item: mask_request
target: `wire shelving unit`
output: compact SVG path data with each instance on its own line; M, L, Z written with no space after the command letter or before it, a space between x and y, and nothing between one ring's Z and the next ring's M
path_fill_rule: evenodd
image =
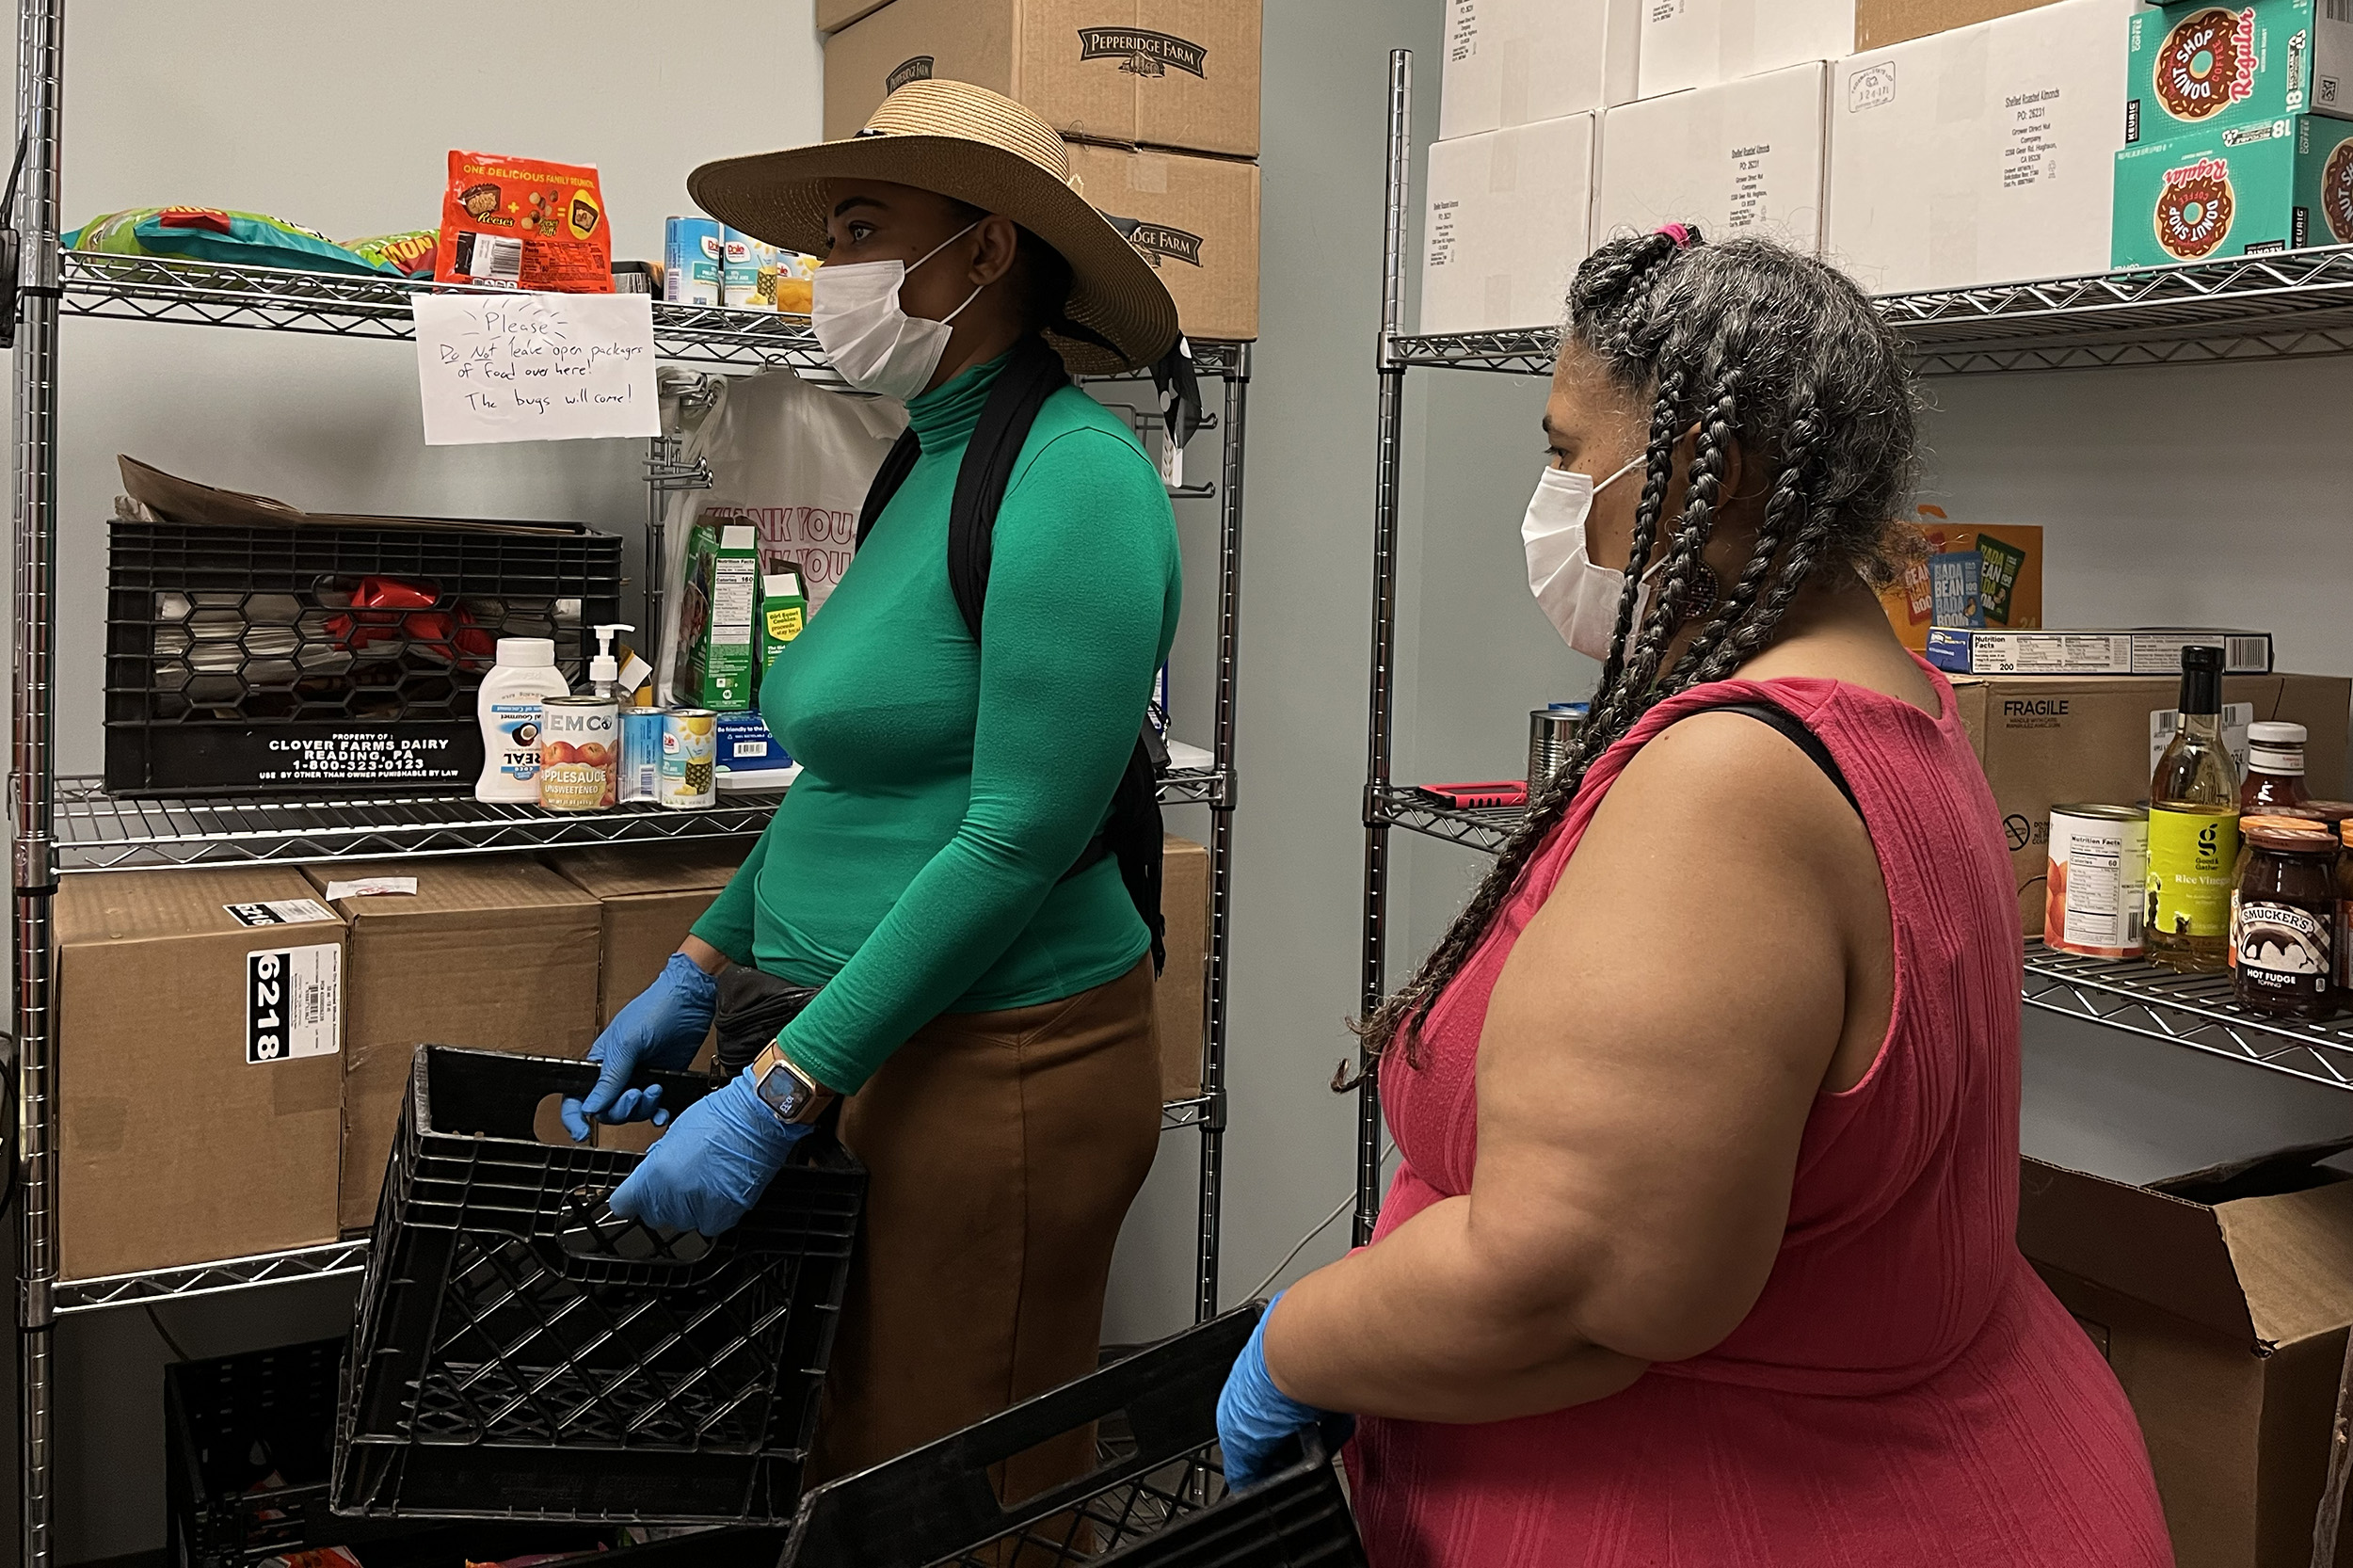
M2286 360L2353 352L2353 247L2334 247L1967 289L1885 296L1874 301L1909 346L1918 375L1949 376ZM1398 50L1390 57L1382 325L1376 350L1379 383L1364 871L1361 1003L1369 1011L1386 995L1390 830L1404 829L1490 854L1499 850L1523 814L1518 808L1449 808L1392 778L1403 405L1407 371L1429 368L1548 377L1561 340L1553 327L1420 337L1401 332L1413 153L1411 53ZM2353 1089L2353 1025L2281 1025L2234 1005L2222 976L2179 977L2151 965L2078 959L2027 944L2024 1003L2339 1088ZM1381 1202L1382 1124L1376 1078L1360 1059L1355 1243L1369 1242Z
M55 1326L60 1316L354 1273L365 1267L365 1238L123 1275L68 1280L58 1275L51 904L61 875L115 870L520 852L609 842L753 838L768 824L782 792L724 793L708 812L633 808L583 816L477 802L469 794L251 798L114 798L92 778L56 776L54 763L58 325L63 316L274 331L376 342L413 340L412 300L445 284L74 252L59 248L63 0L18 0L18 121L27 148L15 227L23 236L22 308L14 356L13 653L9 761L19 1125L17 1214L21 1563L54 1568ZM1160 799L1209 811L1210 903L1200 1092L1163 1105L1161 1128L1200 1135L1194 1313L1202 1320L1217 1312L1231 907L1244 442L1253 347L1247 343L1194 342L1195 372L1224 390L1201 428L1220 439L1217 477L1172 490L1173 499L1215 503L1219 536L1211 761L1163 775ZM838 385L805 317L653 302L656 352L664 361L745 371L782 368ZM674 444L657 440L645 469L649 491L648 624L660 625L660 535L664 493L707 486L708 474L678 461Z

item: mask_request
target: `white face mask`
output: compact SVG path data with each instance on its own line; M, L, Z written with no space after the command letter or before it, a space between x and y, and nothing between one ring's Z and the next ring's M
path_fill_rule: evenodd
M904 401L926 390L952 338L951 324L981 291L977 289L946 318L936 321L908 316L898 298L905 277L978 226L977 222L945 241L912 264L892 261L819 266L812 281L812 322L814 332L830 363L851 386L862 391Z
M1590 561L1585 529L1595 493L1646 462L1646 455L1632 459L1597 484L1591 475L1551 467L1545 469L1523 521L1523 536L1530 590L1544 612L1571 648L1596 660L1606 660L1611 645L1624 578L1623 569L1605 568ZM1636 594L1635 623L1640 626L1650 594L1649 581L1664 560L1646 571Z

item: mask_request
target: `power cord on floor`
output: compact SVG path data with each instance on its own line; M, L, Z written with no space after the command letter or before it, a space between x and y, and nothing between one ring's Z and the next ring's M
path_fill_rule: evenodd
M1349 1210L1355 1201L1353 1193L1345 1199L1321 1222L1302 1237L1285 1256L1244 1299L1253 1300L1262 1297L1273 1283L1305 1248ZM1396 1149L1392 1142L1385 1145L1380 1159L1384 1166Z

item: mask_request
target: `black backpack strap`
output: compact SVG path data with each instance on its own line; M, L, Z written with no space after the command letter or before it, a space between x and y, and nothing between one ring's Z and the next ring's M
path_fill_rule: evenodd
M1042 408L1054 392L1072 383L1062 359L1033 333L1018 342L990 392L968 442L953 491L947 545L950 585L969 633L979 643L996 519L1020 453Z
M1820 738L1793 714L1777 705L1757 700L1720 704L1699 711L1734 712L1747 716L1771 727L1803 752L1823 773L1860 817L1863 813L1859 802L1837 762Z
M889 502L905 481L920 454L920 442L912 425L902 431L876 472L861 508L854 549L862 547Z

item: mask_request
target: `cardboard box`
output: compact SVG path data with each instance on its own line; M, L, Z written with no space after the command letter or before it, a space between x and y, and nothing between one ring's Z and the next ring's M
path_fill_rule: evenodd
M881 8L889 0L815 0L814 16L816 28L821 34L829 35L844 28Z
M1854 51L1861 53L2016 14L2056 0L1856 0Z
M1260 170L1254 164L1147 150L1130 150L1074 142L1068 145L1072 170L1083 183L1083 192L1156 269L1175 299L1185 332L1193 339L1252 340L1258 334Z
M1648 0L1641 9L1639 71L1640 97L1646 99L1694 88L1710 87L1769 72L1800 63L1841 58L1853 50L1856 27L1855 0Z
M1956 701L2001 811L2027 936L2041 933L2051 808L2056 804L2146 802L2151 774L2178 697L2179 678L2115 676L1952 677ZM2248 722L2281 719L2307 726L2307 786L2317 798L2343 797L2349 704L2353 706L2353 681L2340 677L2276 674L2225 677L2226 738L2243 775Z
M1598 241L1626 230L1643 233L1670 221L1694 221L1710 241L1758 232L1809 251L1818 248L1824 212L1826 64L1815 62L1754 77L1610 108L1603 115L1598 183L1593 232Z
M2353 18L2337 0L2242 0L2235 5L2176 4L2137 14L2128 29L2128 82L2125 142L2164 142L2189 133L2217 132L2314 111L2339 115L2353 113Z
M2307 1568L2329 1443L2329 1432L2353 1300L2353 1181L2308 1163L2328 1149L2295 1152L2249 1170L2199 1173L2138 1188L2026 1158L2022 1163L2019 1246L2108 1360L2140 1420L2180 1568ZM2334 1561L2353 1564L2353 1532L2342 1532Z
M1163 1100L1188 1099L1201 1095L1210 905L1210 856L1206 847L1172 834L1165 836L1161 901L1166 962L1155 988L1155 1008L1160 1052Z
M1555 120L1632 101L1637 96L1641 0L1449 0L1438 138L1451 139L1512 126Z
M826 40L824 128L828 139L854 136L888 94L911 80L937 77L973 83L1017 100L1066 136L1122 145L1143 145L1252 158L1259 148L1260 7L1257 0L897 0Z
M2125 148L2115 156L2111 262L2115 266L2153 265L2353 242L2353 124L2308 114L2249 126L2195 133Z
M334 1240L345 927L297 872L282 869L88 873L64 877L55 902L59 1260L65 1278L85 1278L201 1262Z
M2065 0L2006 18L1852 56L1834 65L1830 102L1830 174L1826 248L1865 289L1875 293L1964 288L1991 282L2095 273L2108 266L2110 190L2125 92L2124 35L2138 0Z
M601 911L597 899L534 859L502 857L369 864L368 875L415 877L416 893L346 897L333 902L349 923L348 1010L343 1088L343 1149L340 1220L346 1231L366 1228L374 1216L416 1046L430 1043L568 1058L584 1057L598 1032ZM309 869L320 891L348 874L328 866Z
M749 847L744 844L680 844L599 847L552 856L549 863L560 875L596 899L600 906L599 986L597 1023L600 1029L657 978L690 930L739 869Z
M1925 652L1931 625L1993 627L2012 630L2040 630L2043 616L2043 530L2038 525L1957 526L1928 507L1917 520L1925 549L1923 557L1906 564L1897 581L1881 591L1881 599L1900 639L1914 651Z
M1565 317L1567 288L1578 264L1591 249L1590 218L1598 116L1589 113L1432 144L1426 178L1428 206L1419 323L1422 333L1453 333L1554 325Z

